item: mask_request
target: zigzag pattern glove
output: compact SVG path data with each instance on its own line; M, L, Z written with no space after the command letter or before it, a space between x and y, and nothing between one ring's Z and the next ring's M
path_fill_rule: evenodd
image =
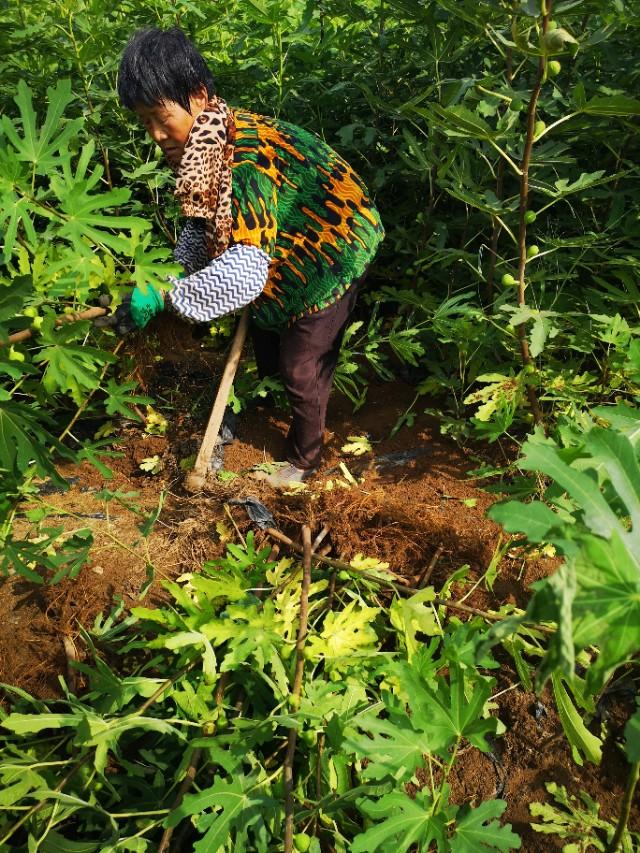
M173 284L172 290L166 294L166 300L177 314L191 322L207 322L244 306L258 297L264 288L267 280L270 258L268 254L256 246L240 244L234 244L199 271L182 279L168 278Z
M204 219L191 217L186 219L185 223L176 243L173 254L176 261L182 264L188 276L189 275L204 268L209 262L206 245L206 223Z

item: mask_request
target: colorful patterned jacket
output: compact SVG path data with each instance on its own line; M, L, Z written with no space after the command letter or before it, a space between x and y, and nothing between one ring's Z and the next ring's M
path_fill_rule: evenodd
M232 111L236 134L232 168L233 223L230 247L216 258L208 258L204 219L187 219L175 249L175 258L184 265L188 276L176 281L168 299L179 314L193 321L207 321L251 302L252 318L258 326L277 331L302 316L323 309L340 298L371 262L385 234L380 218L361 179L345 161L317 136L292 124L239 110Z

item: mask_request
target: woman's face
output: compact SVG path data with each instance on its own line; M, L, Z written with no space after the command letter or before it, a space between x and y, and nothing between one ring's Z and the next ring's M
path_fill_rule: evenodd
M179 166L185 146L195 119L206 107L208 102L208 96L205 88L201 87L199 91L189 97L191 112L187 112L181 105L173 101L167 101L152 106L138 105L135 110L149 136L161 149L167 161L172 168Z

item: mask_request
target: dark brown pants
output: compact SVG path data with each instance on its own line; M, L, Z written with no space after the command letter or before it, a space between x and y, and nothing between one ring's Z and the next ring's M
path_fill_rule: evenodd
M280 333L263 330L252 324L251 331L259 377L281 376L292 410L293 418L287 438L287 460L298 467L307 470L319 466L322 449L327 406L334 372L338 362L342 339L355 305L358 288L364 276L351 285L341 299L321 311L300 318Z

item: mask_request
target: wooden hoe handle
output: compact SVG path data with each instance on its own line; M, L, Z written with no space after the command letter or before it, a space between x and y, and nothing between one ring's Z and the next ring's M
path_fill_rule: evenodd
M92 320L104 315L107 313L107 309L103 307L93 307L82 312L67 314L61 314L56 320L56 325L59 326L67 322L72 322L84 320ZM8 341L9 344L17 343L29 339L33 333L33 329L26 329L9 336ZM4 342L0 341L0 347L4 346Z
M185 486L188 491L193 493L201 490L204 486L209 469L209 464L222 422L230 391L241 355L249 324L249 308L244 308L234 337L205 432L193 469L185 479Z

